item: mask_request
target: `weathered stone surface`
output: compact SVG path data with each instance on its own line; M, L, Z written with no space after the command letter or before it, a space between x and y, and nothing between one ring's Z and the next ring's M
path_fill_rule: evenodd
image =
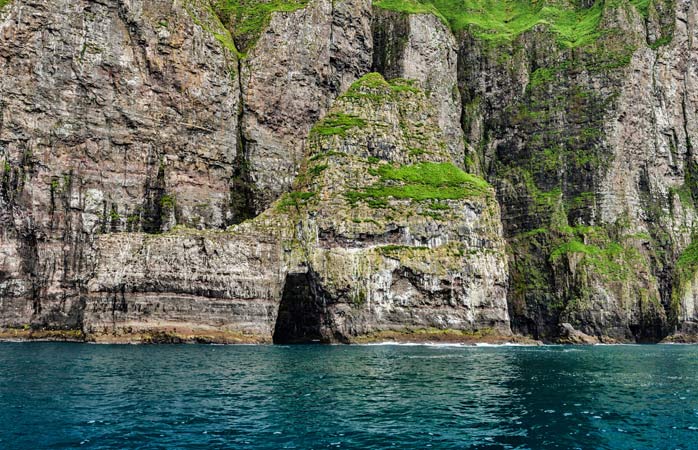
M567 344L583 344L585 345L596 344L600 341L596 338L574 329L569 323L563 323L560 327L560 342Z
M215 19L199 9L195 20L179 1L67 1L43 2L27 0L10 3L0 14L0 161L3 166L0 199L0 294L2 323L9 325L78 326L83 305L79 295L91 273L83 264L96 233L125 231L160 232L180 223L203 228L224 226L233 219L229 204L229 180L233 172L236 153L239 98L235 56L195 22L216 26Z
M281 235L270 227L263 230L263 218L258 218L256 228L247 230L242 226L230 232L198 232L182 229L160 236L131 233L113 234L99 238L94 262L95 274L87 286L83 316L82 330L91 338L104 341L127 340L159 333L190 340L222 342L271 342L281 291L285 276Z
M384 336L422 336L438 329L440 338L508 337L511 329L542 340L563 341L690 341L696 336L698 255L693 238L698 194L697 124L698 98L698 7L690 0L656 0L638 9L627 2L556 2L550 7L599 12L598 33L588 42L563 41L552 24L543 22L516 36L450 23L412 4L417 14L390 11L391 2L309 0L270 14L244 41L244 54L237 51L235 21L223 23L208 0L12 1L0 11L0 322L10 336L62 339L249 342L303 339L352 341ZM437 173L451 180L437 189L469 189L469 196L439 198L424 179ZM450 167L451 163L483 176L495 187L494 192ZM372 74L350 89L353 82L370 71L411 80L388 83Z
M424 92L405 81L386 82L378 74L370 74L356 82L346 94L340 97L326 118L312 129L310 159L298 185L309 198L297 206L302 221L298 236L308 274L296 281L307 286L306 294L311 300L295 305L292 297L282 307L291 315L319 316L317 323L300 330L301 334L285 336L286 340L302 339L308 333L321 340L350 342L367 334L410 329L456 330L460 332L510 334L506 300L506 258L497 205L491 188L485 181L462 172L453 165L445 142L446 134L439 126L439 115Z
M105 341L133 338L239 342L351 341L373 333L414 329L458 331L466 341L476 333L492 338L510 335L506 303L506 259L498 210L493 191L484 180L468 175L452 165L435 112L423 91L404 81L389 84L379 75L371 73L352 86L310 134L311 151L294 191L282 197L260 216L224 232L196 231L183 229L157 236L133 233L114 234L98 238L96 252L88 264L95 269L83 296L82 327L88 338ZM403 168L443 170L427 186L419 182L403 183L412 198L392 199L351 199L352 193L375 188L381 171ZM402 184L394 179L387 184L398 189Z
M254 208L259 213L283 193L289 191L304 155L307 134L313 124L325 114L333 99L354 81L370 70L372 41L370 22L371 9L369 0L350 0L339 2L327 0L311 0L305 8L292 12L274 12L269 25L242 64L242 86L244 98L244 110L242 124L245 153L249 164L250 178L254 185Z
M429 93L429 98L438 112L438 123L444 134L444 138L453 162L460 167L466 167L466 157L461 119L461 109L457 75L457 43L449 28L438 18L431 14L413 14L407 15L377 8L374 14L373 28L374 40L373 62L375 71L382 73L388 79L403 78L417 81L421 87Z
M465 31L459 37L459 78L463 98L465 135L471 146L480 149L479 162L497 188L505 232L511 248L509 306L514 330L552 341L559 337L560 323L569 322L574 328L602 340L657 341L676 327L671 287L675 257L687 245L695 210L689 185L685 119L682 111L685 71L694 52L686 34L690 2L679 3L674 16L668 10L660 20L651 9L663 7L658 1L643 18L640 11L627 5L606 5L601 12L600 34L595 44L571 49L561 45L542 27L536 27L507 43L491 46ZM657 32L668 38L660 42Z

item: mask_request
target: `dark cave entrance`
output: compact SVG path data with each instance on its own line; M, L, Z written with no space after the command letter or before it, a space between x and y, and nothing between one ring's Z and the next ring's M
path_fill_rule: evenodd
M286 278L273 336L273 344L282 344L322 343L326 341L323 337L321 332L323 317L323 307L319 304L309 273L289 273Z

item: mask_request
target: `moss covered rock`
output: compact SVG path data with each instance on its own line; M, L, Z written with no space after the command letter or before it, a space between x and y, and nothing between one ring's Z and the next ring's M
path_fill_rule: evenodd
M299 263L307 274L302 280L312 301L297 302L300 311L291 303L282 305L291 322L293 316L313 314L321 318L314 326L313 335L324 341L352 341L364 335L408 327L458 330L471 333L487 330L504 335L510 334L506 301L506 258L500 225L499 210L492 187L480 177L466 173L452 164L435 109L431 107L426 94L407 80L385 81L379 74L368 74L359 80L335 102L327 117L313 128L307 163L297 181L296 192L277 203L276 208L296 208L299 215L297 242L303 256Z

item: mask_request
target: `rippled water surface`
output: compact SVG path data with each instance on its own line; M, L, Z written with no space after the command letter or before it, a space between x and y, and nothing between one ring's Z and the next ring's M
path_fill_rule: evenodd
M269 449L292 448L418 449L427 448L698 448L698 346L507 347L488 348L408 346L111 346L49 343L0 343L0 448L240 448Z

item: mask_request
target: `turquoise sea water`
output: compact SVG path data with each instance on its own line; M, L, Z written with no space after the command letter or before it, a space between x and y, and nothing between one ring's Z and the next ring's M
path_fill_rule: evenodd
M0 343L0 448L25 449L50 448L232 448L236 449L327 448L379 449L544 448L624 449L637 448L698 448L698 346L499 347L491 348L409 346L119 346L43 343Z

